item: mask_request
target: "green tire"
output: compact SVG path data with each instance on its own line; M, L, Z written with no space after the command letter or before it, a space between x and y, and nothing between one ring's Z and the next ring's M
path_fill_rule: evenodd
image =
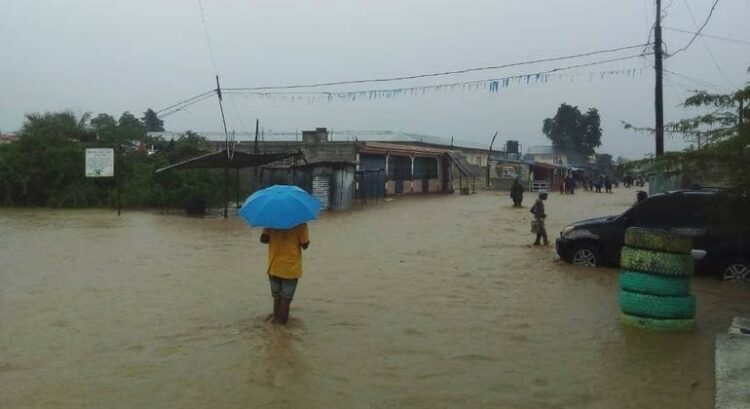
M660 296L686 296L690 295L690 279L686 277L668 276L622 270L619 281L621 289L631 292Z
M634 248L650 250L661 252L680 254L690 254L692 247L692 238L680 235L668 230L660 229L653 229L637 227L631 227L626 230L624 239L625 245Z
M634 248L626 246L621 249L620 264L623 269L644 272L674 276L691 276L694 271L694 261L691 255L665 253L648 250Z
M685 319L658 319L639 317L623 313L621 316L621 321L623 324L643 329L662 331L687 331L695 329L695 319L691 318Z
M624 290L620 290L620 305L623 313L640 317L663 319L683 319L694 318L695 314L695 299L692 295L679 297L665 296L659 296L637 293Z

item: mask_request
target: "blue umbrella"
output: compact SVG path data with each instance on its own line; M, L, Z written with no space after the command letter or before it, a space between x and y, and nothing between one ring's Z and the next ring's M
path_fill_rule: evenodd
M240 217L253 227L264 227L276 229L288 229L317 218L321 205L319 200L297 186L289 185L276 185L257 191L248 197L238 213Z

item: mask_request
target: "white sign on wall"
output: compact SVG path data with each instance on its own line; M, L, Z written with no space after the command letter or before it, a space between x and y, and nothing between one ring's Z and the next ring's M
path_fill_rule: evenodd
M93 148L91 149L86 149L85 164L85 177L114 177L114 150L111 148Z

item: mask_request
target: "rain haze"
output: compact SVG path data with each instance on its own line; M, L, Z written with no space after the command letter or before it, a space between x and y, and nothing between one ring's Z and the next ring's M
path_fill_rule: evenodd
M557 1L257 1L203 0L209 48L198 1L35 1L3 0L0 4L0 77L0 131L11 132L21 127L25 113L64 110L118 115L127 110L139 116L149 107L157 110L216 87L213 75L219 73L223 87L248 87L343 81L420 74L549 58L647 43L654 18L653 1ZM653 152L653 137L624 130L621 121L653 127L653 55L559 72L547 81L512 84L495 92L458 87L389 98L292 100L284 96L227 95L227 119L230 130L249 131L258 117L266 130L293 131L323 126L335 130L389 130L428 134L487 144L496 130L501 139L518 139L525 147L550 143L541 132L543 118L552 117L560 103L600 109L604 143L598 150L634 159ZM689 49L665 61L665 112L666 122L690 115L678 105L694 88L724 93L745 84L750 58L749 45L701 37ZM642 47L589 57L424 79L315 88L300 91L349 91L389 89L509 77L643 53ZM664 38L668 53L685 45L692 35L672 29L694 31L707 17L712 0L674 0L665 3ZM743 0L721 0L703 33L747 41L750 2ZM215 98L164 118L167 131L219 131L222 126ZM687 146L680 138L666 138L667 151Z

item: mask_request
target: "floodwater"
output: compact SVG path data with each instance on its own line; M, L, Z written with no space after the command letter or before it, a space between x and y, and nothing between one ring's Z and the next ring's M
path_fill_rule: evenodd
M733 315L750 315L750 287L697 277L693 288L698 300L698 330L685 334L648 333L618 324L617 270L577 268L558 261L553 248L531 248L529 194L524 209L512 209L506 193L481 193L470 196L433 196L395 199L345 213L327 214L310 226L311 242L288 327L276 327L264 321L272 305L265 272L265 247L258 242L258 232L237 219L201 219L126 210L119 219L111 210L0 210L0 407L5 408L208 408L447 408L466 407L541 408L713 408L713 343L716 332L725 332ZM547 205L549 235L555 237L567 221L622 212L635 196L634 190L622 189L611 195L580 192L573 196L551 195Z

